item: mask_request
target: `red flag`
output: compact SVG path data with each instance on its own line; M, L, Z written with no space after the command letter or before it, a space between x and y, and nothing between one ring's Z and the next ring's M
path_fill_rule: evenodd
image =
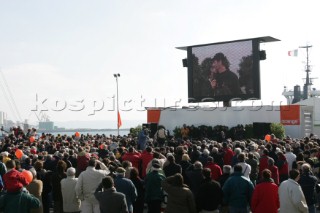
M118 110L118 127L119 129L122 125L121 117L120 116L120 112Z

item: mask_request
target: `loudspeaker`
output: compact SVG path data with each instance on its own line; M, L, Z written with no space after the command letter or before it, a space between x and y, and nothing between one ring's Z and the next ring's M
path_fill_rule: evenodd
M266 134L270 134L271 132L271 127L270 129L271 123L262 123L254 122L253 125L253 134L255 138L264 139L264 138Z
M260 52L259 50L259 59L262 60L266 60L266 54L265 50L261 50Z
M150 124L148 123L144 123L143 122L142 127L144 126L149 129L150 129Z
M151 133L150 131L150 137L152 137L153 139L153 137L157 131L158 125L157 123L150 123L150 129Z
M182 59L183 67L188 67L188 63L187 59Z

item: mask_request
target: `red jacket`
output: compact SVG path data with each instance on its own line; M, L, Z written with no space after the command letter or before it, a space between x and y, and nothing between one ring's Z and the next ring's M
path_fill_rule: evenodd
M141 177L144 178L146 175L146 171L148 163L153 159L153 154L151 151L150 153L145 150L144 150L141 155L142 167Z
M85 152L80 152L77 157L77 174L79 174L83 171L85 171L88 165L90 158L90 154Z
M20 172L15 169L12 169L12 170L8 172L3 175L3 179L5 188L8 192L17 192L25 186L29 184L28 183L26 179Z
M265 155L262 155L259 160L259 173L261 178L262 172L262 171L268 167L268 162L269 156Z
M279 171L279 175L288 175L289 171L288 163L285 156L283 155L284 156L279 156L278 159L277 164Z
M219 180L222 174L222 170L221 170L220 166L212 162L208 162L205 166L204 168L209 168L211 171L211 178L216 181L220 181Z
M232 158L234 154L232 150L229 148L225 148L223 149L224 155L223 154L224 165L231 165L232 161Z
M139 172L139 167L141 158L141 154L137 152L129 152L125 153L122 157L122 161L127 161L131 162L133 167L137 168Z
M269 182L262 182L256 186L253 192L251 203L251 207L252 213L278 213L278 208L280 207L278 191L278 187L275 183Z

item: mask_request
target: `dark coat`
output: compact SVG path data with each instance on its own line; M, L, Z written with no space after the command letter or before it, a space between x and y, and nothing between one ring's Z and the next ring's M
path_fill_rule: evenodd
M304 194L308 206L311 205L315 204L317 203L316 192L317 177L316 177L310 172L303 172L300 177L300 179L298 182L300 185Z
M180 174L182 173L182 169L180 165L175 163L169 163L168 165L163 168L166 178L167 177L174 175L177 173L181 173Z
M221 203L222 205L223 193L219 183L210 178L208 179L204 179L202 183L196 196L196 200L197 210L199 211L203 210L210 211L216 210Z
M40 200L35 197L25 192L21 191L22 192L12 193L7 193L0 197L0 209L2 209L7 213L29 213L30 209L33 208L39 208L40 206Z
M180 212L187 213L196 213L196 209L194 197L192 193L188 187L184 186L175 186L170 184L168 180L169 178L168 178L163 181L162 182L161 184L163 188L168 194L168 200L166 208L165 213L176 213Z
M126 201L126 197L123 193L117 192L115 188L105 189L102 193L101 188L102 190L101 184L96 190L94 194L95 198L99 201L100 209L101 213L128 213L128 210Z
M203 180L202 169L194 169L196 170L191 170L186 172L187 177L189 182L189 186L194 195L196 195L198 193L200 185Z

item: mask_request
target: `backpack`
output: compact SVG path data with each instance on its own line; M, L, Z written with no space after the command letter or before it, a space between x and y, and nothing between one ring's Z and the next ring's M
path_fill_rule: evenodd
M166 133L165 129L159 129L157 135L158 138L165 139L166 137Z

